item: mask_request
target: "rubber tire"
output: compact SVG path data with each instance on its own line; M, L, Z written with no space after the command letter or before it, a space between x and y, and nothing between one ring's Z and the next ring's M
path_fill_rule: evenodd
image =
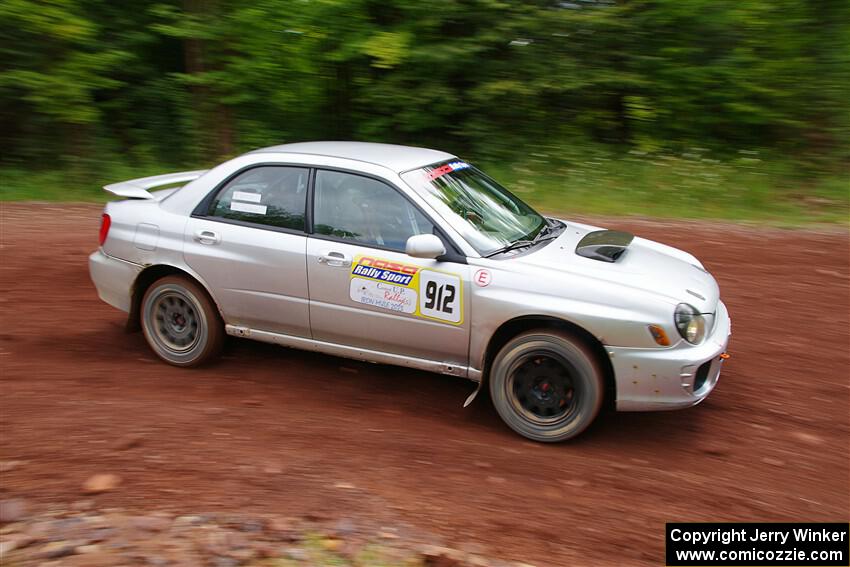
M145 292L141 303L140 316L143 333L150 347L159 358L172 365L182 367L195 367L210 361L220 355L225 339L224 325L217 308L205 290L196 282L186 277L174 275L164 277L152 283ZM152 302L160 293L169 289L177 290L192 302L199 317L199 332L203 335L194 348L181 355L168 350L166 346L161 344L153 337L149 324Z
M558 442L573 438L585 431L596 418L603 404L605 390L603 377L595 357L588 347L579 340L565 333L544 329L540 329L519 334L503 346L494 359L489 372L489 385L492 402L503 421L517 433L531 440L542 442ZM509 378L507 374L513 362L524 354L536 350L549 350L564 358L573 365L577 375L575 377L582 392L576 414L567 421L553 425L542 425L531 422L513 407L508 397L515 394L508 390Z

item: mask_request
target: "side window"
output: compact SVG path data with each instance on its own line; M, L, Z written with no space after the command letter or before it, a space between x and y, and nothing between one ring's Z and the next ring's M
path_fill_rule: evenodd
M208 212L209 216L249 222L287 229L305 230L305 211L309 172L308 168L277 166L262 166L247 170L230 181L220 190L212 202Z
M315 232L369 245L376 245L404 252L408 237L418 234L433 233L435 227L416 207L391 186L369 178L347 173L318 170L315 183L314 226Z

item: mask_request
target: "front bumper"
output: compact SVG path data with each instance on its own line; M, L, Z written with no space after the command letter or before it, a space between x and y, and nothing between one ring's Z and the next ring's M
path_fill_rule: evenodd
M726 306L719 301L711 334L699 345L693 346L682 341L678 346L664 349L655 349L616 347L607 347L615 375L617 392L616 407L618 411L646 411L678 409L692 406L704 400L714 388L719 378L722 362L721 356L726 350L731 332L731 323Z
M101 248L89 255L89 266L90 276L97 290L99 297L107 303L125 312L129 312L131 307L133 285L143 266L115 258L104 253Z

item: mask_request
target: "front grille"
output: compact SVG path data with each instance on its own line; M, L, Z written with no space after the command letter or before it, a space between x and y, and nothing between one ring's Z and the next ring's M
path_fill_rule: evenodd
M700 391L704 385L708 377L712 362L713 361L709 360L701 365L698 369L696 373L695 380L693 386L693 390L695 394Z

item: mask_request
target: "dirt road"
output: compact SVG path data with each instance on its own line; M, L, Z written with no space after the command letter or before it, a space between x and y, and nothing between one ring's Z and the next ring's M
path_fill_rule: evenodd
M665 521L847 521L850 508L850 475L848 468L850 281L848 232L744 228L722 225L616 220L607 224L692 251L716 276L733 318L732 356L714 393L703 405L682 412L604 415L589 432L574 442L553 446L529 443L506 429L483 397L466 410L460 407L470 388L466 381L386 366L369 365L234 339L219 364L200 370L179 370L156 361L140 334L124 334L124 315L99 301L88 278L86 256L96 245L100 210L96 206L2 205L0 369L2 373L0 416L0 461L23 461L1 477L0 498L21 497L36 506L82 499L79 486L93 473L117 473L124 481L118 489L96 497L99 506L184 512L239 510L400 525L441 538L452 545L477 547L488 555L544 565L662 564Z

